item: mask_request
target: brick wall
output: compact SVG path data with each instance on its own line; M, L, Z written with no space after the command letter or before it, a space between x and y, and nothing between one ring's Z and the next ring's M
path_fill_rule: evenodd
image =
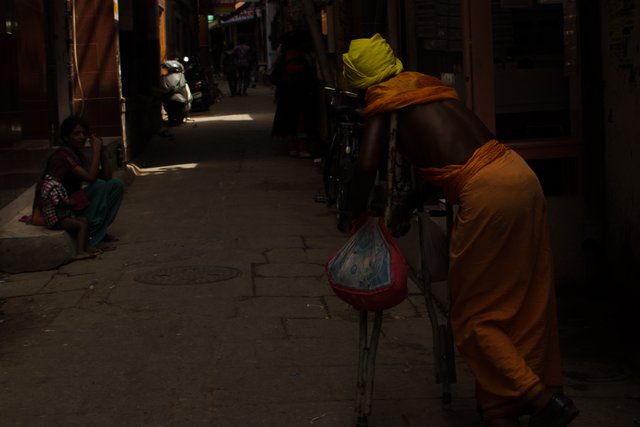
M112 1L96 0L87 0L82 2L76 2L75 18L75 46L77 55L72 54L72 60L77 62L77 72L75 76L73 91L73 110L77 113L81 113L96 133L103 136L121 136L122 132L121 126L119 84L120 75L117 59L117 30L114 18L113 5ZM72 27L74 22L71 18Z

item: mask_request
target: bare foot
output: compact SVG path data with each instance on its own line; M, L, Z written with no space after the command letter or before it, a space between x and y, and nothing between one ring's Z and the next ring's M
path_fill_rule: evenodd
M120 241L118 240L120 239L115 236L108 234L107 233L103 239L103 242L115 242Z
M84 252L80 252L77 254L72 259L72 261L82 260L94 258L96 257L96 254L92 253Z
M103 251L97 247L89 246L86 250L87 253L92 254L98 255L102 253Z

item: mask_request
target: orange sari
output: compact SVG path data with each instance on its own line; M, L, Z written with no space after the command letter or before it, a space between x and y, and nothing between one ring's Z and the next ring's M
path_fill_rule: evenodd
M445 85L437 78L416 72L402 72L394 77L381 83L372 86L367 90L365 98L366 103L366 107L363 111L364 115L368 116L383 112L393 111L410 105L421 104L449 99L458 99L456 91L452 88Z
M465 165L451 165L444 168L428 168L420 171L425 180L443 187L448 200L459 205L450 243L450 268L448 280L452 298L451 319L456 346L476 377L476 398L485 419L509 417L522 414L527 409L524 397L540 384L554 391L560 391L562 382L552 260L547 225L546 202L537 177L519 155L493 139L477 149Z

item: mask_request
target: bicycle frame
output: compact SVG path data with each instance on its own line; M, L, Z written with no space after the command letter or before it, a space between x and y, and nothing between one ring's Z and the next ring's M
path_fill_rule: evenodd
M415 168L398 153L396 147L397 115L394 111L391 115L389 146L386 176L386 187L387 191L385 217L389 229L393 234L394 230L399 234L394 236L399 237L410 231L411 228L417 229L419 246L418 251L418 262L414 266L409 265L410 275L423 293L433 334L434 360L436 383L443 385L442 402L446 405L451 404L451 396L450 385L456 382L456 371L453 338L449 317L449 307L448 288L444 286L444 295L439 298L434 287L433 276L426 258L436 254L426 252L425 231L423 215L446 217L446 263L448 271L448 245L452 225L453 209L443 200L438 201L437 209L425 210L425 188L420 184L416 174ZM417 227L412 227L407 224L407 228L402 226L402 219L394 221L393 211L395 206L405 206L408 202L408 197L412 192L416 193L414 217ZM401 176L409 168L408 176Z
M326 201L328 205L335 205L337 211L336 214L337 228L342 231L348 231L348 209L349 189L354 166L358 155L361 125L357 111L360 104L360 98L356 93L325 87L326 91L330 94L330 100L328 104L329 115L332 119L331 124L331 137L326 157L323 176L324 180Z

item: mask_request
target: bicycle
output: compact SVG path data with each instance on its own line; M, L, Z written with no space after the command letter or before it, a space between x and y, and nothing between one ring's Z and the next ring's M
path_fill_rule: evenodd
M418 247L409 252L417 254L418 259L411 263L408 259L409 276L423 293L433 336L433 350L435 382L442 385L441 402L448 407L452 402L451 385L457 382L454 343L449 315L450 301L446 280L448 268L448 248L453 219L453 207L444 201L441 192L433 193L417 178L415 168L398 154L395 147L397 118L394 112L391 118L391 129L388 154L385 162L384 173L379 174L376 184L378 189L383 188L384 199L377 201L384 206L384 217L389 230L396 239L408 234L412 228L418 235ZM371 334L368 333L368 312L360 311L360 334L356 405L357 427L366 427L368 416L371 412L376 352L383 318L382 311L375 312ZM444 226L438 225L433 219L445 219ZM435 242L443 243L440 250L435 250ZM440 257L434 261L436 251ZM371 199L373 204L376 199L375 194ZM373 211L379 210L372 206Z
M391 128L386 173L386 185L385 218L389 229L396 238L402 237L413 229L417 233L418 247L412 251L419 258L412 263L408 261L409 275L423 293L433 336L433 350L436 383L442 385L442 404L451 405L451 385L457 381L453 335L450 320L450 297L447 283L449 255L449 244L454 215L454 207L445 201L442 190L427 186L417 175L416 168L396 151L397 113L392 113L391 118ZM439 220L444 220L444 224L437 224ZM412 228L411 222L416 223Z
M354 167L358 153L362 124L358 110L361 106L361 101L358 94L325 86L325 90L329 96L328 111L331 127L328 148L324 159L323 176L326 203L330 206L335 205L336 213L336 223L339 230L344 232L348 231L348 211L349 189Z

